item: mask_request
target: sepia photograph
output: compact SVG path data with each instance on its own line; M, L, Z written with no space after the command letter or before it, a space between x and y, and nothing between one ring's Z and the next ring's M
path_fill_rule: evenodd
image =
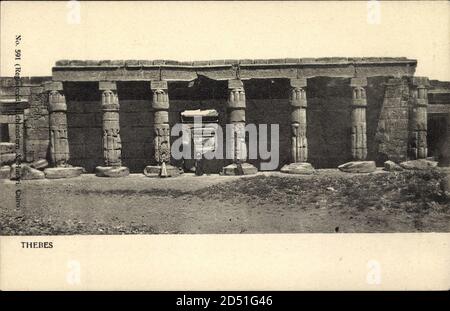
M185 1L113 2L69 1L5 1L1 3L0 139L0 236L19 238L21 248L54 248L54 236L139 236L244 235L256 235L262 239L273 234L291 234L305 238L310 234L336 234L450 233L450 86L449 3L444 1L335 1ZM37 241L26 237L42 237Z

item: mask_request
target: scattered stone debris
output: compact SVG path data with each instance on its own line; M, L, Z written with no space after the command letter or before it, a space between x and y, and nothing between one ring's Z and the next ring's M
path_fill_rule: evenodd
M409 170L426 170L432 168L437 167L438 163L439 162L423 159L416 159L418 160L413 160L401 162L400 165L403 168Z
M403 171L403 168L401 166L394 162L390 160L384 162L384 169L387 171Z
M351 161L338 166L338 169L344 172L353 173L370 173L375 171L376 169L376 165L374 161Z

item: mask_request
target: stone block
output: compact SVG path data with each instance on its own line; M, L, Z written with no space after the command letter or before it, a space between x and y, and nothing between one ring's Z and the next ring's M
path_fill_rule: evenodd
M20 166L20 170L18 170L18 166L16 164L12 164L10 173L13 180L18 179L20 176L20 179L25 180L44 179L45 177L45 173L29 166L23 162Z
M71 178L80 176L84 171L85 170L81 167L55 167L51 168L46 168L44 171L45 177L49 179Z
M117 88L116 82L110 81L99 81L99 90L116 90Z
M401 166L394 162L390 160L384 162L384 170L389 171L403 171L403 168Z
M167 81L158 81L152 80L150 84L150 88L153 90L162 89L166 89L168 88L168 84Z
M16 153L6 153L4 154L0 154L0 165L8 165L14 163L16 158Z
M222 170L223 175L231 176L242 175L252 175L257 173L258 169L254 166L248 163L242 163L242 173L243 174L239 173L237 165L234 163L223 168L223 172Z
M374 161L351 161L338 166L338 169L344 172L353 173L370 173L376 170L376 165Z
M145 176L150 177L159 177L161 172L161 166L157 165L153 166L146 166L143 172ZM182 172L179 168L171 165L166 165L166 175L168 175L164 177L174 177L179 176Z
M412 160L401 162L400 165L403 168L409 170L425 170L437 167L438 163L436 161L432 161L424 159L419 159L415 160Z
M303 77L303 78L290 79L290 86L294 88L302 88L307 86L307 79Z
M44 91L58 91L63 90L63 86L62 82L54 81L48 81L50 82L46 82L42 85L44 86Z
M49 164L47 160L43 159L38 159L30 164L31 167L37 169L42 169L40 170L47 168Z
M96 166L95 171L95 175L99 177L124 177L129 175L129 169L126 167L121 166L115 167Z
M315 171L313 167L310 163L304 162L296 162L298 163L293 163L286 165L281 168L281 172L291 174L304 174L309 175L314 173Z
M11 167L6 165L7 166L1 166L0 169L0 179L10 179L11 175Z
M231 89L238 88L242 88L243 86L243 82L239 79L230 79L232 80L228 80L228 88Z
M15 144L13 143L7 142L3 142L1 143L0 144L0 155L12 153L16 152L15 151Z
M351 78L350 86L355 87L359 86L363 87L367 86L367 78L363 77L358 77L360 78Z

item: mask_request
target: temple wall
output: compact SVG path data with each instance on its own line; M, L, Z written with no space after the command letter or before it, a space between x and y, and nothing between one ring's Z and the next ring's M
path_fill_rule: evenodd
M315 168L332 168L351 160L351 114L352 92L349 77L314 77L307 80L307 133L309 153L308 160ZM407 160L410 129L411 107L409 79L379 76L367 78L366 92L367 96L367 160L375 160L379 166L387 159L398 161ZM96 82L64 82L64 93L66 97L70 158L69 164L85 167L88 172L93 172L95 167L103 164L101 93ZM129 168L131 172L141 172L147 164L155 164L153 140L154 136L152 96L148 81L117 82L117 90L120 106L120 126L123 165ZM291 107L289 103L289 84L287 79L251 79L244 81L246 96L246 122L256 124L279 124L280 162L278 169L290 162L291 134ZM24 79L20 90L22 97L28 101L24 114L24 142L25 160L29 162L42 158L49 159L49 130L48 99L40 83L51 79L51 77ZM169 122L171 126L181 121L180 113L185 110L202 109L216 109L219 113L219 122L223 127L227 122L227 81L216 81L201 77L193 84L186 82L169 82L170 107L169 112ZM429 103L428 110L429 117L449 116L450 98L449 86L435 81L431 88L444 90L428 94ZM14 86L11 79L1 78L1 99L14 99ZM208 163L210 172L218 172L231 161L219 160ZM439 142L439 148L443 150L449 145L450 134L446 134L446 141ZM248 162L260 168L261 159L250 159ZM172 142L178 137L174 136Z
M386 160L401 161L407 160L409 132L409 113L410 109L409 96L409 88L406 79L395 78L388 80L385 86L383 105L378 122L376 137L376 142L378 145L378 153L376 159L380 163Z

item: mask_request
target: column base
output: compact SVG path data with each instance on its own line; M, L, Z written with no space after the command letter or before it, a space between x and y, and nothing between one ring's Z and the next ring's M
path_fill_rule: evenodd
M124 177L129 175L129 170L127 167L119 166L107 166L109 167L101 166L97 166L95 169L95 175L99 177Z
M161 170L162 166L160 165L155 165L153 166L146 166L143 172L145 176L150 177L174 177L178 176L182 173L179 168L171 165L165 165L165 174L161 174L162 172Z
M242 163L242 170L241 174L238 170L237 164L233 163L223 168L222 173L224 175L230 176L245 175L252 175L257 173L258 169L254 166L248 163Z
M70 178L77 177L84 173L84 168L82 167L53 167L51 168L47 168L44 170L45 178L49 179L53 179Z
M338 166L338 170L349 173L370 173L375 171L376 169L376 165L374 161L351 161Z
M298 162L289 164L283 166L280 171L283 173L292 174L302 174L309 175L314 173L315 171L314 167L309 163L307 162Z

